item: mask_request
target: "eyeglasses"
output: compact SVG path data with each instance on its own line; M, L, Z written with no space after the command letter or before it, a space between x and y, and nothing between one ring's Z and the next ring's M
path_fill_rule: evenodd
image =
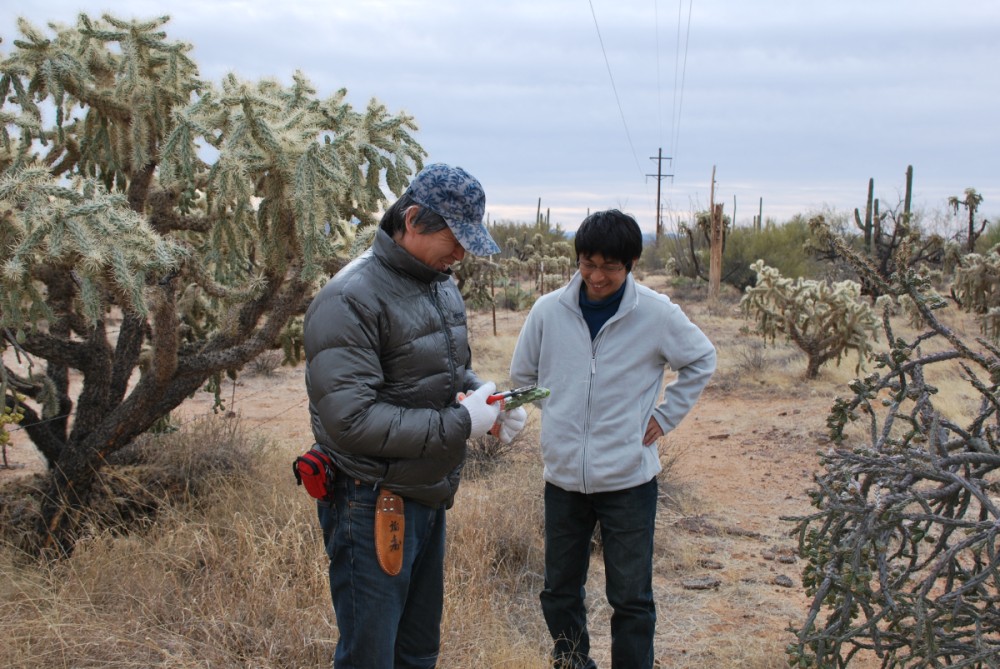
M599 269L602 273L609 274L619 273L625 269L625 265L621 263L607 263L603 265L598 265L586 260L578 260L577 264L579 269L586 272L592 272Z

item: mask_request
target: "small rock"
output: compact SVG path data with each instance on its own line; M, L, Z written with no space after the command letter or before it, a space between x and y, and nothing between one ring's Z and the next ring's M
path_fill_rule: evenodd
M721 534L721 530L710 522L703 516L692 516L679 519L677 523L678 526L687 531L694 534L713 536L717 536Z
M698 577L685 579L681 582L683 588L691 590L705 590L717 588L721 583L720 579L710 576L704 576L702 577Z
M777 575L772 581L773 584L782 587L790 588L794 587L794 583L790 577L783 575Z

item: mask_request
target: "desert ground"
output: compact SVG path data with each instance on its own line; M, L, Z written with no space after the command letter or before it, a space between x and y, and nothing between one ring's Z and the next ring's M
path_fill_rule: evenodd
M819 466L819 453L828 447L824 425L828 409L854 375L854 360L826 367L818 380L804 381L805 357L782 341L762 349L759 339L745 330L753 324L741 317L735 296L709 304L701 291L672 296L710 337L719 349L719 369L700 401L681 426L658 444L666 467L661 477L661 493L669 500L659 511L655 584L658 609L657 657L662 667L717 666L722 657L732 666L785 667L783 649L793 638L788 628L803 621L809 602L801 587L801 562L797 557L791 522L780 518L810 513L807 491ZM311 445L302 367L278 367L270 374L241 373L235 382L226 379L223 394L228 410L239 415L247 426L293 456ZM487 311L470 313L472 344L479 375L505 386L508 359L525 313ZM588 586L594 653L601 666L608 666L608 610L601 583L603 569L597 554ZM532 475L521 484L535 495L542 489L537 454L538 408L530 409L528 427L515 444L513 459L527 464ZM0 481L39 469L42 464L21 431L7 453L12 468L0 471ZM213 395L201 391L173 414L177 424L212 413ZM459 491L456 508L480 490L474 482ZM653 277L644 282L670 292ZM289 494L301 495L289 477Z

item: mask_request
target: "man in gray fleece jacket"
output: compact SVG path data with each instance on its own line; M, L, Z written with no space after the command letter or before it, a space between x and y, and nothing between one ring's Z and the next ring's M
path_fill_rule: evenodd
M544 617L554 641L553 657L556 668L589 669L597 666L590 657L584 594L593 530L600 523L607 579L607 597L612 608L612 667L620 669L652 668L655 613L652 589L652 556L660 463L656 440L673 430L690 411L715 370L716 348L671 299L635 282L631 269L642 253L642 234L634 218L612 209L589 215L574 236L578 270L567 285L540 298L528 315L514 351L510 375L515 384L537 384L552 391L542 405L541 443L545 485L545 580L540 598ZM675 370L677 378L663 389L665 367Z

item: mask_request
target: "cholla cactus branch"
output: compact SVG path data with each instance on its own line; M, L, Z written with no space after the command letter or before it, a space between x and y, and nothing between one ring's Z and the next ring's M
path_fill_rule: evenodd
M322 100L300 72L288 87L275 80L247 83L230 74L216 85L200 79L188 45L170 41L165 32L166 16L142 22L81 15L74 27L51 26L51 36L21 21L22 37L0 64L0 122L0 327L11 332L27 354L48 361L46 390L29 394L21 425L43 451L53 474L40 535L44 549L59 554L71 551L77 534L76 520L104 459L142 433L218 373L235 371L264 349L275 346L286 323L300 311L328 268L342 262L349 244L366 236L350 220L370 226L387 198L380 187L383 179L398 196L426 154L409 133L416 128L410 116L391 113L374 100L361 114L346 104L344 90ZM71 398L72 375L80 377L82 392Z
M919 272L907 267L885 281L886 296L910 296L927 329L909 342L892 333L887 309L882 320L889 348L875 357L877 371L850 384L851 396L836 401L827 421L835 445L823 456L824 469L810 495L816 514L793 518L800 554L806 562L802 580L813 602L788 651L794 667L844 667L862 650L873 651L885 669L919 666L996 667L1000 652L1000 562L1000 512L996 499L998 491L1000 414L997 348L987 342L969 343L938 320L938 307ZM959 369L975 399L957 419L938 408L941 391L929 382L931 369ZM920 350L933 345L938 351L923 354Z
M871 349L871 341L878 325L874 312L867 303L860 301L860 284L848 281L831 284L820 281L784 278L776 269L767 266L760 260L750 266L757 275L756 285L748 287L741 302L742 310L756 319L758 332L766 339L774 340L778 335L784 336L796 344L808 357L806 378L812 379L817 376L822 365L831 360L839 361L849 351L857 352L859 368Z

